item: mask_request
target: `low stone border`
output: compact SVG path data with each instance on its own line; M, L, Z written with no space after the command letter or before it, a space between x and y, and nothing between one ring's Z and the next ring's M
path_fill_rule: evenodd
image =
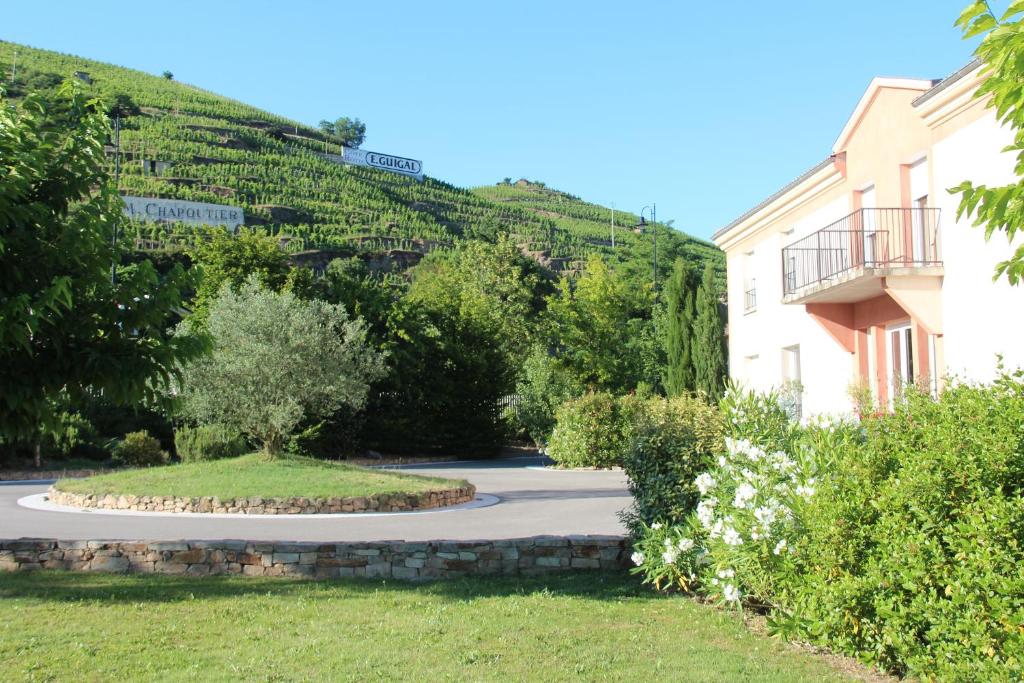
M225 541L64 541L48 539L0 540L0 570L11 571L50 569L128 573L154 573L197 576L210 575L277 576L323 579L351 577L366 577L414 580L448 579L472 575L528 575L571 570L620 570L629 565L630 542L623 536L585 536L541 537L504 540L409 542L389 541L358 543L302 543Z
M61 491L52 486L48 490L48 498L56 504L83 508L164 512L218 513L260 515L361 513L366 512L399 512L440 508L474 501L476 487L469 483L465 487L416 493L377 494L372 496L322 499L298 498L240 498L224 500L214 497L190 497L113 495L85 494Z

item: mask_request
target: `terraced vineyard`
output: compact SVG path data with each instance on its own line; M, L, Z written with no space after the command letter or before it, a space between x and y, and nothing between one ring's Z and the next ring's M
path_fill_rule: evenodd
M461 239L493 239L501 233L511 234L522 248L555 271L574 271L588 254L600 251L639 273L651 263L650 236L618 230L614 253L610 245L609 210L537 185L487 187L469 191L429 177L422 182L381 171L337 164L323 155L340 153L338 142L317 129L180 82L100 62L0 41L0 84L13 100L31 91L53 91L64 79L75 79L84 90L108 100L127 94L141 112L122 121L120 190L126 194L240 205L248 223L291 238L287 247L294 251L325 250L364 254L406 252L422 253L437 248L447 248ZM699 261L712 259L724 273L723 256L713 245L659 225L659 270L666 274L676 253ZM187 226L138 225L136 237L139 249L161 249L195 240L197 234ZM632 227L637 216L620 214L620 221ZM111 167L116 156L112 144L107 150ZM410 263L416 259L398 259L393 262Z

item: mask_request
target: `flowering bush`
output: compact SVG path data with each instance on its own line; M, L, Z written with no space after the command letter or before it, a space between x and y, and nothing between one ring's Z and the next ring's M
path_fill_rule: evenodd
M729 437L713 465L693 479L701 497L692 516L676 525L642 525L633 559L638 573L657 586L700 591L728 605L751 605L770 609L769 623L776 632L817 642L875 663L897 674L956 681L1024 679L1024 445L1024 374L1018 373L984 387L957 385L946 389L938 400L911 388L890 414L868 417L859 424L846 423L798 425L786 419L775 398L732 392L722 401Z

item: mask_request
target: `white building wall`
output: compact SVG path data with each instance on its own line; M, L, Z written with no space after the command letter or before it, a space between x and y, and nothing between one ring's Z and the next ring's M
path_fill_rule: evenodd
M958 185L966 179L991 186L1007 184L1016 180L1013 170L1015 155L1000 151L1012 142L1010 131L999 127L992 111L933 146L933 204L941 209L941 245L945 276L942 289L945 366L951 375L975 381L990 381L995 375L997 353L1002 355L1008 369L1024 366L1024 286L1011 287L1003 276L997 283L992 281L995 265L1008 257L1023 240L1018 239L1015 245L1009 244L1003 233L996 233L986 243L983 227L971 227L972 219L955 220L960 195L950 194L947 189Z
M797 344L800 348L800 371L805 415L848 413L851 409L848 390L853 374L854 356L846 351L816 322L806 312L803 305L782 304L782 247L850 213L849 198L843 197L824 206L793 225L791 233L777 232L768 234L751 248L736 250L727 258L730 332L730 366L732 379L747 388L764 391L780 388L784 382L783 349ZM757 309L748 313L744 313L745 287L751 278L756 279Z

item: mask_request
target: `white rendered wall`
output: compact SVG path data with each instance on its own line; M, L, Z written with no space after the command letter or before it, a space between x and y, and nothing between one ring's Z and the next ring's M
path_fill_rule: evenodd
M801 373L803 388L804 415L848 413L851 409L848 390L853 374L854 355L848 353L807 314L803 305L782 304L782 247L850 213L849 200L844 196L815 211L787 228L793 233L767 232L760 242L732 252L727 256L730 341L730 373L733 380L748 388L763 391L779 388L783 383L783 348L800 345ZM755 311L744 314L745 284L756 277L757 307Z
M945 191L967 179L990 186L1007 184L1016 180L1013 172L1014 154L1000 151L1013 141L1010 132L999 127L993 114L989 113L933 146L933 204L941 209L941 246L945 275L942 289L945 360L947 371L952 375L975 381L989 381L995 376L996 354L1002 354L1007 368L1024 367L1024 286L1011 287L1003 276L997 283L992 281L995 264L1011 255L1015 246L1010 245L1002 233L996 233L986 242L983 228L971 227L972 219L955 220L959 197Z

